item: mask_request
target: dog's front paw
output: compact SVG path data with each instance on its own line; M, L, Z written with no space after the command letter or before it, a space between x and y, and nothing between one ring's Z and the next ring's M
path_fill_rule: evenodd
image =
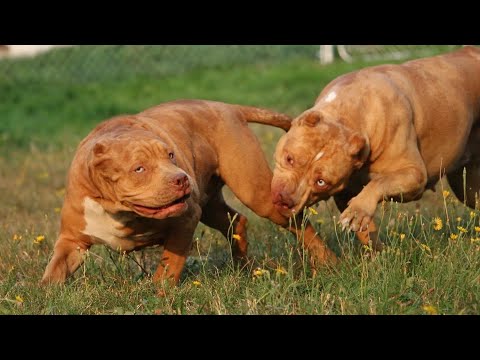
M374 214L375 208L371 209L367 209L356 204L355 199L352 199L349 206L347 208L341 215L339 221L343 229L347 228L355 232L367 230L369 225L372 220Z

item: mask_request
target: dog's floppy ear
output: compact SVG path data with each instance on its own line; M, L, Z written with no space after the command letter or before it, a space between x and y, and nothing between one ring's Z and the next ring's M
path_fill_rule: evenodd
M95 170L101 177L114 181L118 180L119 174L112 167L112 159L109 153L110 146L109 141L105 140L101 140L94 145L91 154L90 159L91 171Z
M315 111L311 111L303 117L302 122L303 123L308 126L314 127L315 126L322 120L322 115L319 113Z
M99 142L97 143L96 143L93 149L93 154L98 157L101 156L106 153L107 149L106 145L104 143L100 142Z
M90 159L90 163L92 167L102 172L107 169L110 164L112 160L108 150L112 147L109 145L109 141L105 140L101 140L95 144L92 150Z
M95 144L92 150L92 164L95 168L96 167L100 165L107 160L108 147L105 141L100 141Z
M369 146L365 137L360 134L356 133L352 133L349 137L347 142L348 152L354 159L354 165L358 168L362 166L367 159L370 152Z

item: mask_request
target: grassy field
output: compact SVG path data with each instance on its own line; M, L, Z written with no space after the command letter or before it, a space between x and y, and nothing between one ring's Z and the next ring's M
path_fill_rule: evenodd
M467 209L454 198L445 182L439 184L437 192L427 192L422 201L408 204L386 203L378 207L377 218L382 238L388 245L384 252L374 255L367 249L361 249L351 234L341 231L336 224L339 214L332 202L323 203L306 213L320 233L344 260L335 269L321 269L314 277L294 237L249 211L226 190L229 203L249 216L250 268L240 269L233 267L226 240L216 232L202 225L198 227L193 251L185 269L180 286L167 292L165 297L157 298L155 285L141 267L151 272L155 269L160 249L153 248L123 256L103 247L92 247L83 266L65 286L39 287L38 282L50 257L59 226L59 211L62 205L66 173L78 142L100 121L112 115L137 112L161 102L181 98L198 98L268 107L294 115L310 107L322 87L335 77L368 64L336 63L322 68L311 58L290 56L279 62L267 58L256 61L243 61L226 66L185 68L180 74L164 73L151 76L145 73L118 78L98 74L84 81L41 82L41 74L24 75L21 82L14 82L0 76L0 196L2 203L0 210L0 314L478 314L480 310L480 212ZM254 125L269 160L281 132L276 129ZM41 57L17 65L25 70L46 58Z

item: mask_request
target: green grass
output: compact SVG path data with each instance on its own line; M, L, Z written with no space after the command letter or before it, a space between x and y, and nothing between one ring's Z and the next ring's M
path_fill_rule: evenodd
M355 68L351 65L341 64L332 69L320 71L318 64L313 61L295 60L276 66L265 64L238 66L233 70L194 70L181 76L170 76L158 79L151 79L147 77L138 77L130 80L93 82L82 84L59 83L55 85L35 83L27 87L0 86L0 92L6 96L6 101L0 102L0 111L2 118L0 125L0 146L11 148L26 148L32 143L44 149L49 146L78 141L90 131L95 124L109 117L123 113L134 113L163 102L181 98L197 98L270 107L293 115L302 111L312 105L315 95L330 79Z
M321 88L338 75L367 65L338 63L325 67L304 56L285 56L282 62L265 57L257 61L238 61L229 66L186 66L180 74L155 72L155 77L140 73L133 76L96 75L78 82L66 75L46 84L38 80L46 74L24 75L23 81L0 80L0 115L0 199L0 314L358 314L422 314L434 311L444 314L479 314L480 288L480 233L474 229L479 226L480 214L464 207L450 195L444 200L441 187L436 193L428 192L420 203L379 205L377 217L382 239L388 244L387 250L375 255L359 247L351 234L340 231L336 223L339 214L331 201L318 205L318 215L308 214L319 232L342 257L342 263L334 269L320 269L314 277L304 255L293 236L253 214L226 190L228 202L248 216L251 263L245 270L233 267L226 240L216 232L202 225L197 228L195 245L179 286L169 290L163 298L156 297L156 287L136 263L151 272L157 264L160 249L154 248L124 256L100 246L91 249L83 266L65 286L40 288L38 282L51 255L59 224L59 209L62 204L66 173L78 142L101 120L120 113L134 113L161 102L181 98L199 98L269 107L294 115L310 107ZM253 125L269 159L281 132L271 128ZM441 230L433 229L433 217L440 217L444 222ZM33 242L39 235L46 236L40 243ZM451 233L459 235L454 241L450 237ZM29 60L31 67L38 60Z

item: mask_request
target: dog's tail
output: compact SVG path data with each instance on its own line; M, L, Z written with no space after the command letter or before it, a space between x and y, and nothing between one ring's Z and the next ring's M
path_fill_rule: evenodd
M260 108L245 106L238 105L234 105L235 109L240 112L242 116L245 121L269 125L277 127L287 131L289 130L291 126L292 118L284 114L269 110Z

